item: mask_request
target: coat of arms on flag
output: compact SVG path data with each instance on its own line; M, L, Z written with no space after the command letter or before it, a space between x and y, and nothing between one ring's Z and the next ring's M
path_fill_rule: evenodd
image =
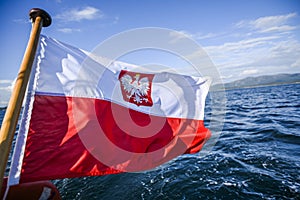
M138 106L142 105L145 106L152 106L153 102L151 96L152 80L154 75L150 74L146 74L131 72L124 70L123 69L120 73L119 77L123 98L126 101L137 105Z

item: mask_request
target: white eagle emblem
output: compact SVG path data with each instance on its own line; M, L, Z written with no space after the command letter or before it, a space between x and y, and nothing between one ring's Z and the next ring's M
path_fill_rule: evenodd
M144 105L148 106L152 105L152 102L151 97L149 100L150 82L148 78L149 77L146 77L140 78L141 75L137 73L138 74L135 74L134 78L128 74L126 74L120 78L121 84L125 93L126 97L130 103L131 102L134 103L139 106L140 105Z

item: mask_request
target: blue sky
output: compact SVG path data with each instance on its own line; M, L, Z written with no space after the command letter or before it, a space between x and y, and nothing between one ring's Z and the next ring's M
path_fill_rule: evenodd
M75 0L31 0L21 1L12 0L0 2L1 27L0 82L0 106L5 104L8 98L11 85L17 74L27 43L31 28L28 13L31 8L38 7L47 11L54 18L51 26L43 29L41 33L80 48L91 51L101 42L113 35L133 28L152 27L159 27L171 29L181 32L195 40L208 54L219 71L224 82L240 79L249 76L255 76L267 74L286 73L293 73L300 72L300 0L292 0L202 0L173 1L169 0L162 1L156 0L150 1L126 0L128 1Z

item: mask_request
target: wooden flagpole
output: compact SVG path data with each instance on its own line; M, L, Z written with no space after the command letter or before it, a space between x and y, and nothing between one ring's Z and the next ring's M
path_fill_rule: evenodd
M51 17L48 13L41 9L35 8L32 8L29 13L30 18L33 24L29 40L27 46L19 71L12 93L2 124L0 132L0 192L2 187L4 175L10 151L16 128L26 89L35 55L38 43L41 30L42 27L48 27L51 23Z

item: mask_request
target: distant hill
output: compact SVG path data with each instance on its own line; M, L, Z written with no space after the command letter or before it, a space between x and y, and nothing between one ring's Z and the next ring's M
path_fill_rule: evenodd
M243 88L256 87L272 85L290 84L295 83L300 83L300 73L295 73L297 74L283 74L271 75L267 75L255 77L249 77L239 80L223 84L226 90L230 89ZM218 85L213 85L211 89L213 90L217 90L221 88L221 84L216 84Z

